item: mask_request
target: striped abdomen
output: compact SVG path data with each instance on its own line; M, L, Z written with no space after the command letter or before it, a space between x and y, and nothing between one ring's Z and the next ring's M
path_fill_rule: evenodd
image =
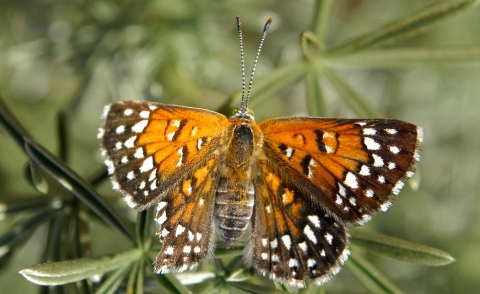
M233 182L227 183L224 179L216 192L215 201L214 216L215 226L226 247L228 248L240 238L247 228L253 212L254 198L254 189L252 184L238 183Z

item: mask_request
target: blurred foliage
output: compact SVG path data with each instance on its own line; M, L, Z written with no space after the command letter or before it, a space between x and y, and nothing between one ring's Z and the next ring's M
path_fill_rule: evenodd
M244 268L238 255L242 247L232 250L216 249L216 259L194 272L153 276L151 262L160 245L152 227L150 212L134 214L111 189L99 151L96 135L103 106L114 101L137 99L201 107L226 112L238 104L241 77L235 15L242 15L247 68L252 64L263 25L268 17L274 18L257 70L250 107L254 109L257 121L271 117L306 114L339 117L393 117L421 125L426 131L420 170L387 213L379 214L363 228L352 230L352 255L343 270L322 288L311 286L299 293L343 292L474 293L479 287L480 264L479 197L480 170L478 126L480 122L480 70L480 19L476 1L351 0L285 1L110 1L5 0L0 13L0 159L0 287L2 293L33 292L50 293L113 293L118 289L151 292L166 291L174 293L225 291L236 293L264 293L297 290L271 282ZM446 267L425 267L452 262L451 256L443 251L414 243L426 244L450 252L458 261ZM76 281L62 286L37 286L18 274L21 269L24 276L38 284L59 284ZM410 241L400 240L376 233L364 233L365 228ZM397 259L385 259L377 254Z

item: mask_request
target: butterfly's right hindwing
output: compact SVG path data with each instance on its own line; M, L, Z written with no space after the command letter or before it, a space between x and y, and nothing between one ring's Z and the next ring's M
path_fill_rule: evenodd
M112 180L114 189L119 190L130 207L137 209L144 209L171 191L179 180L211 157L213 153L222 143L222 134L229 122L225 116L208 110L171 105L136 101L121 101L105 107L104 116L105 122L99 131L99 138L101 142L102 152L106 158L105 162Z

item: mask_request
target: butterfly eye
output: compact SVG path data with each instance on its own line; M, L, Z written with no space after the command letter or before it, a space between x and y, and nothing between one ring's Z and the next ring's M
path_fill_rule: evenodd
M232 116L236 114L238 110L238 108L234 108L234 110L233 108L230 114L232 115Z
M254 113L252 109L248 109L249 113L253 116L254 116Z

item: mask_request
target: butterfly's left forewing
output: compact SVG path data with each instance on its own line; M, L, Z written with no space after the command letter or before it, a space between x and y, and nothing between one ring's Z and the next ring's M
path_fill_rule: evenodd
M422 129L414 125L403 121L384 119L331 119L303 117L265 120L258 125L263 134L263 147L265 154L282 173L281 178L288 181L301 190L315 203L321 205L346 222L360 224L369 220L372 214L380 210L386 210L391 203L391 196L398 194L403 185L402 180L413 175L412 165L419 160L419 150L418 146L422 139Z
M198 168L212 157L213 153L222 145L223 133L229 123L226 117L218 113L202 109L138 101L121 101L105 107L104 115L105 123L100 129L99 136L106 163L114 188L122 193L123 198L130 207L137 209L144 209L156 201L160 201L163 197L172 191L180 180L184 177L190 176L192 171Z

